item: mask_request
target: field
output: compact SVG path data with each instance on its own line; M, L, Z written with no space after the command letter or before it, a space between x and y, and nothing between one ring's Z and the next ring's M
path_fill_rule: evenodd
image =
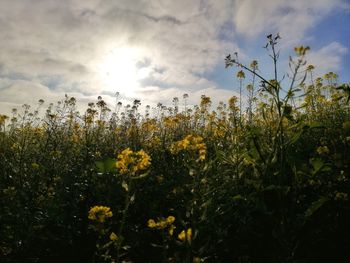
M266 80L259 73L257 60L245 66L232 56L226 58L226 67L236 67L240 93L246 94L246 102L235 96L217 105L212 105L210 98L203 95L199 104L194 106L187 103L188 95L173 99L172 106L158 105L154 111L135 100L132 105L117 104L112 111L100 96L83 114L76 112L76 98L67 96L59 103L49 106L44 117L27 105L10 116L0 115L0 262L258 262L343 262L350 257L350 205L349 201L350 187L350 90L348 85L338 83L336 74L331 72L321 77L313 77L314 66L306 64L308 47L297 47L290 62L293 70L289 84L281 84L277 78ZM276 68L275 38L270 35L268 46Z

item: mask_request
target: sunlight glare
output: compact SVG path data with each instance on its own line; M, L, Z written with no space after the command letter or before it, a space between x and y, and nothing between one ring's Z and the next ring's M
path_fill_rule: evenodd
M140 49L133 48L123 47L111 51L103 58L99 68L99 72L101 76L104 87L106 89L109 91L118 92L127 96L133 96L139 86L140 74L142 70L142 78L145 77L143 68L139 69L137 66L138 61L142 60L143 55Z

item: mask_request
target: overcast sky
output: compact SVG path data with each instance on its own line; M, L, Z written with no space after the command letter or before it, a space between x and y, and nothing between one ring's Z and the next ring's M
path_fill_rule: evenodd
M308 61L316 66L317 73L322 75L330 70L339 73L341 82L349 82L350 49L350 0L175 0L0 0L0 113L9 114L12 108L19 107L25 103L35 105L39 99L43 99L48 103L62 99L64 95L75 96L82 105L95 100L100 95L113 106L114 94L119 91L123 100L141 99L144 104L171 103L173 96L181 97L185 93L189 94L191 102L196 103L202 94L212 97L214 102L225 100L237 92L237 81L234 77L237 68L226 70L224 66L224 58L229 53L238 52L242 62L250 63L253 59L258 59L262 73L266 74L271 67L271 62L263 46L266 40L266 35L279 32L282 38L279 47L281 51L280 67L287 70L287 57L293 54L293 47L301 44L311 46L311 52Z

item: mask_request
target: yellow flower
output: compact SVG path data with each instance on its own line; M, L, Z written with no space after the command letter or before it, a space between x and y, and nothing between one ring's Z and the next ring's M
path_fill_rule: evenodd
M192 239L192 229L190 228L188 228L187 231L183 230L179 233L181 234L178 234L178 239L182 241L183 243L186 239L187 241L187 242L191 243Z
M336 200L347 200L348 198L348 194L346 193L340 192L336 192L335 199Z
M236 96L232 96L229 100L229 109L232 111L237 111L239 109L236 104L237 104L238 98Z
M176 154L182 151L186 151L190 153L198 153L199 157L198 158L199 162L205 160L206 152L206 146L201 136L188 135L182 140L178 141L174 143L170 146L170 151L172 154Z
M162 220L157 223L157 228L160 229L165 229L168 225L167 221L166 220Z
M8 119L8 116L4 115L1 115L0 113L0 126L4 124L6 122L4 121Z
M153 219L149 219L148 222L148 227L151 228L155 228L157 225Z
M186 236L188 241L191 242L192 238L192 229L190 228L188 228L187 231L186 235L187 234Z
M174 223L175 219L175 217L173 216L168 216L166 221L168 221L166 222L170 224Z
M299 56L303 56L307 53L306 52L310 50L310 47L306 46L308 47L301 46L297 46L299 47L295 47L294 49L297 55Z
M89 210L88 217L90 220L99 222L100 223L104 223L107 218L111 218L113 215L113 214L109 207L103 206L94 206Z
M137 170L145 170L149 167L151 163L150 164L151 159L149 155L145 152L142 150L140 150L137 154L139 158L139 162L137 164Z
M176 227L173 225L172 224L169 228L168 232L170 236L173 236L174 230Z
M161 219L157 222L154 221L156 220L150 219L148 221L148 227L151 228L160 229L164 229L168 227L169 227L169 234L172 235L175 228L175 226L173 226L174 220L175 222L175 217L173 216L169 216L165 219L163 218Z
M258 68L258 61L257 60L253 60L250 65L250 68L254 70L257 70Z
M315 69L315 67L314 66L310 64L310 65L307 66L307 71L311 71Z
M317 153L321 155L325 155L329 153L329 150L327 146L319 146L316 151L317 151Z
M180 233L179 235L178 233L178 239L181 241L185 241L186 237L185 229L184 231L183 229Z
M237 78L239 78L244 79L245 78L245 74L241 69L237 74Z
M113 232L112 232L109 237L111 241L115 241L118 240L118 236Z
M118 155L116 165L119 170L121 174L127 174L129 173L134 174L139 171L146 170L151 164L151 159L150 157L145 151L141 150L137 152L134 152L130 149L128 148L124 150Z
M201 99L200 105L202 109L204 109L208 107L210 107L211 103L211 101L210 97L208 97L204 95L203 96L202 94Z
M35 170L39 169L39 165L36 163L32 163L31 165L34 170Z

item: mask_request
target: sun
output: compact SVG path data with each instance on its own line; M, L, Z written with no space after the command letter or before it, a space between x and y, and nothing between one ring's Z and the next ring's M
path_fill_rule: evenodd
M112 50L106 53L102 58L99 64L98 69L100 77L102 82L103 88L109 91L115 92L119 92L127 96L134 96L136 91L139 87L140 75L140 70L141 70L138 66L138 62L142 60L143 56L143 53L141 49L134 48L130 47L120 47Z

